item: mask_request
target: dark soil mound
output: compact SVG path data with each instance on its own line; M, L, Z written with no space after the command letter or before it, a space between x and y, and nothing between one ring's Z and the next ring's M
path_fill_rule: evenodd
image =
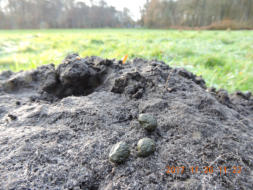
M238 92L230 96L225 90L206 89L205 83L202 79L183 69L173 69L161 62L138 59L125 64L115 60L106 60L96 57L81 59L78 55L74 54L69 56L55 69L54 65L42 66L33 71L14 73L8 71L0 74L0 189L64 189L75 190L79 189L102 190L125 189L142 190L193 189L253 189L253 99L250 93ZM121 141L127 142L131 152L128 158L124 163L116 165L110 162L108 157L112 146ZM149 138L154 140L156 145L155 152L147 157L138 157L137 144L141 138ZM158 125L154 132L144 131L136 119L142 113L152 114L157 120ZM184 167L184 172L180 169L179 173L173 171L173 167Z

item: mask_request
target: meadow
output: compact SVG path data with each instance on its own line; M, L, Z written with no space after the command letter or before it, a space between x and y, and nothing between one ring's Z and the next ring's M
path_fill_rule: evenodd
M77 51L81 57L90 56L99 56L105 58L111 58L121 59L124 55L128 55L130 60L136 57L161 60L174 67L183 67L191 71L197 75L202 75L206 81L208 86L213 86L217 88L223 88L233 92L237 90L246 91L253 91L253 31L188 31L166 30L125 29L89 29L85 30L24 30L0 31L0 71L9 70L18 71L32 69L38 66L51 63L60 64L66 55Z

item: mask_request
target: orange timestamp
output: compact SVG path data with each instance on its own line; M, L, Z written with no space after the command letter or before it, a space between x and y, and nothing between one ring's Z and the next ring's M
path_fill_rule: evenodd
M178 167L171 166L167 166L167 170L166 173L169 174L182 174L187 170L191 170L189 171L193 174L201 173L204 174L213 174L215 172L219 172L221 176L223 174L225 175L229 173L236 174L240 174L242 171L242 167L240 166L228 167L222 166L215 168L212 166L200 167L196 166L188 167L188 168L184 166Z

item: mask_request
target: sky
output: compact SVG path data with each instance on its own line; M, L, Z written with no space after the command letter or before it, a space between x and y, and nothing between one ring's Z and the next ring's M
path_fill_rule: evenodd
M146 1L147 0L104 0L106 1L108 5L112 5L113 6L118 10L123 10L124 7L128 8L130 11L132 17L136 20L140 18L140 7L144 7L143 6Z
M136 20L140 19L140 8L142 8L146 1L147 0L104 0L109 6L113 6L118 10L122 11L125 7L129 9L130 10L130 14L134 20ZM88 4L89 4L90 0L76 0L79 1L83 1ZM97 2L100 0L93 0L93 2Z

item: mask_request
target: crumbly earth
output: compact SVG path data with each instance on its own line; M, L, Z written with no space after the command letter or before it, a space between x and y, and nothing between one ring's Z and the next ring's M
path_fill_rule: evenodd
M6 190L11 189L46 189L59 190L63 189L74 190L80 189L91 190L130 190L215 189L253 189L253 100L250 93L238 92L230 95L225 90L207 89L202 79L181 68L171 68L162 62L137 59L125 64L116 60L106 60L96 57L81 58L76 54L69 55L56 69L53 64L40 67L35 70L16 73L8 71L0 73L0 189ZM119 165L115 165L109 161L108 157L111 147L120 141L124 141L130 145L131 154L127 161ZM155 153L145 158L138 157L136 147L139 140L146 137L153 139L156 144ZM151 133L144 130L139 124L137 118L140 113L149 113L157 118L158 126L156 130ZM167 166L174 167L185 167L185 171L173 174L167 172ZM205 173L204 167L213 167L213 173ZM219 167L227 167L227 174L220 173ZM191 167L199 168L197 173L191 171Z

